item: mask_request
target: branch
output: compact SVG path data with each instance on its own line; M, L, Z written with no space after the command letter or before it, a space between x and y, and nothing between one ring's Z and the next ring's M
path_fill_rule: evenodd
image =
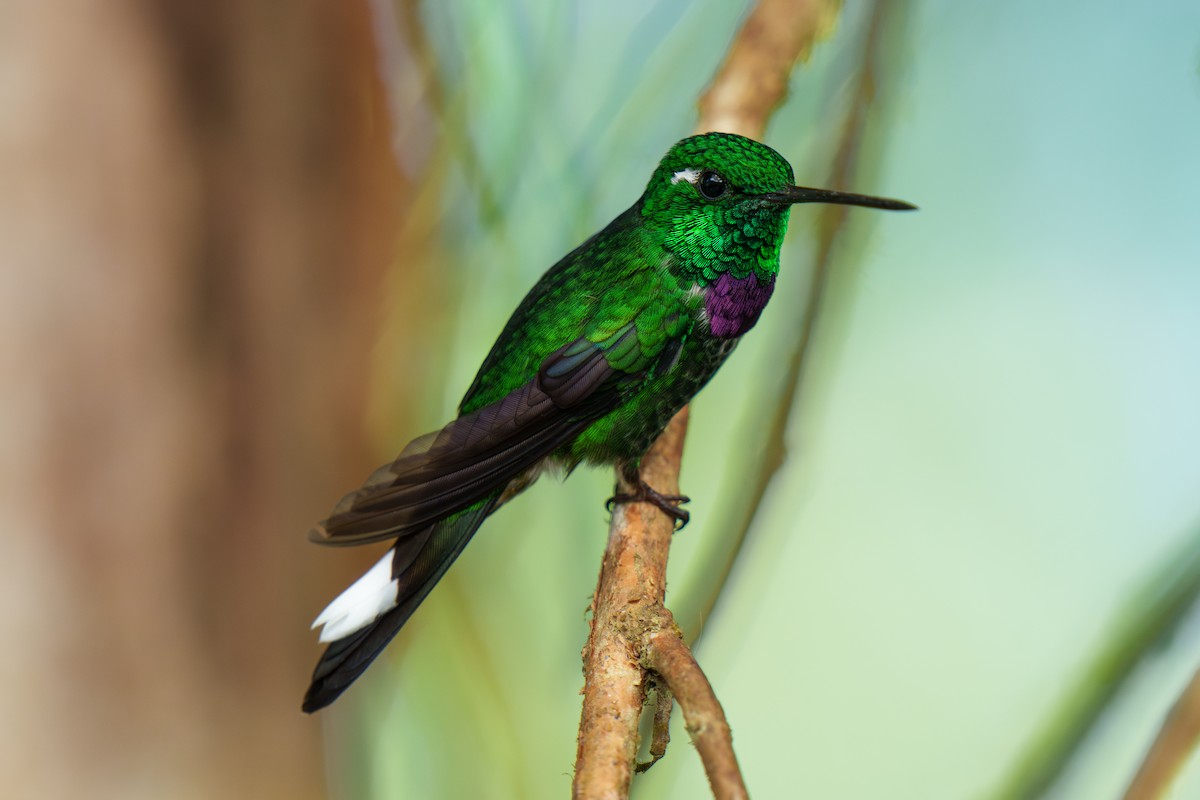
M716 798L743 798L747 796L733 750L728 724L712 690L663 603L673 521L651 505L636 503L619 505L613 513L608 544L592 606L591 632L583 653L585 680L573 797L619 800L628 796L638 744L638 727L650 671L657 674L680 702L690 736L700 752ZM735 38L725 60L699 102L698 131L723 130L761 139L770 112L783 101L792 65L809 51L839 7L834 0L760 0ZM688 419L687 407L680 411L641 461L641 479L663 494L678 494L679 468ZM622 478L618 470L618 491L629 491Z
M1165 796L1173 780L1200 740L1200 669L1193 676L1163 723L1154 743L1145 758L1124 796L1124 800L1155 800Z
M656 678L651 674L648 688L655 693L655 705L652 722L652 739L649 749L650 760L646 762L639 762L635 771L639 773L646 771L665 755L670 739L670 720L673 707L673 699L670 688L666 685L662 678Z
M677 629L660 632L649 641L647 649L647 666L665 680L671 692L678 701L684 716L686 728L701 757L715 797L719 800L748 797L732 746L732 734L721 706L709 682Z
M725 60L698 102L700 118L696 129L701 132L715 130L736 133L760 140L770 115L786 96L788 79L795 61L807 58L816 40L830 30L837 17L840 0L760 0L733 41Z
M1036 797L1043 795L1059 777L1113 700L1127 685L1137 668L1150 652L1174 635L1200 596L1200 528L1195 528L1180 546L1167 553L1140 583L1109 624L1109 632L1100 648L1029 739L1015 763L1006 769L1004 780L984 796L991 798ZM1128 790L1127 798L1141 800L1151 795L1132 793L1140 788L1135 781Z
M667 556L675 522L656 508L642 502L615 506L607 547L594 600L591 634L584 650L585 686L573 794L574 798L627 798L637 751L639 721L645 696L645 671L639 651L647 633L673 625L664 606ZM678 474L688 416L686 408L674 418L641 462L641 477L663 494L678 494ZM623 485L618 471L619 488L628 492L634 488Z

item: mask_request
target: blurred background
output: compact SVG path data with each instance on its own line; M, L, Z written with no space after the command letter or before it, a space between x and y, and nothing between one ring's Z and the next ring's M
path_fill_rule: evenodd
M544 798L569 794L582 682L579 655L605 535L611 475L595 471L543 482L496 514L381 661L330 710L306 718L298 706L319 649L310 619L379 552L315 548L304 532L376 465L449 417L510 311L545 268L634 201L663 151L695 125L695 105L750 5L726 0L251 2L8 0L0 9L0 501L7 531L0 566L0 767L6 797L294 797ZM727 711L749 788L759 797L1117 798L1200 660L1200 86L1200 6L1190 0L958 3L947 0L829 3L825 35L798 69L765 139L794 163L798 182L901 197L922 206L910 216L856 211L834 232L814 206L795 209L776 300L737 355L695 403L682 478L694 522L674 540L668 598ZM635 798L703 798L706 779L677 716L668 757L634 783ZM814 274L829 274L811 342L799 359ZM1171 796L1200 797L1200 759L1191 759Z

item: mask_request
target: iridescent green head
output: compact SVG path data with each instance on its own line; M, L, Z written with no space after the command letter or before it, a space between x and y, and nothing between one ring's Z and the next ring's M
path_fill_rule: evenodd
M706 287L725 272L742 279L752 272L761 280L773 278L779 269L779 255L792 203L827 202L899 210L913 207L898 201L793 186L793 169L779 153L758 142L735 134L709 133L682 139L667 152L653 175L642 198L641 212L647 225L658 229L665 248L672 255L682 277Z

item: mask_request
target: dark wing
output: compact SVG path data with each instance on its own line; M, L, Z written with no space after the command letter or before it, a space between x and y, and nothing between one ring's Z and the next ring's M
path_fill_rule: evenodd
M629 357L630 351L639 351L637 326L630 322L598 343L583 336L546 357L535 378L493 403L458 418L439 431L415 440L392 462L376 470L360 489L343 497L328 518L313 530L309 537L320 544L354 545L397 537L416 532L498 491L617 406L624 387L643 378L654 359Z

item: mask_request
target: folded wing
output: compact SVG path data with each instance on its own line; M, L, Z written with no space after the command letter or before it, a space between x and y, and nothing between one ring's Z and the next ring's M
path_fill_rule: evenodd
M425 530L429 525L499 491L619 404L623 388L645 376L646 358L609 358L610 353L624 355L638 342L637 328L632 322L597 344L583 336L546 357L535 377L496 402L459 417L440 430L413 441L394 461L377 469L359 489L341 498L330 516L313 530L309 537L320 544L353 545L400 537Z

